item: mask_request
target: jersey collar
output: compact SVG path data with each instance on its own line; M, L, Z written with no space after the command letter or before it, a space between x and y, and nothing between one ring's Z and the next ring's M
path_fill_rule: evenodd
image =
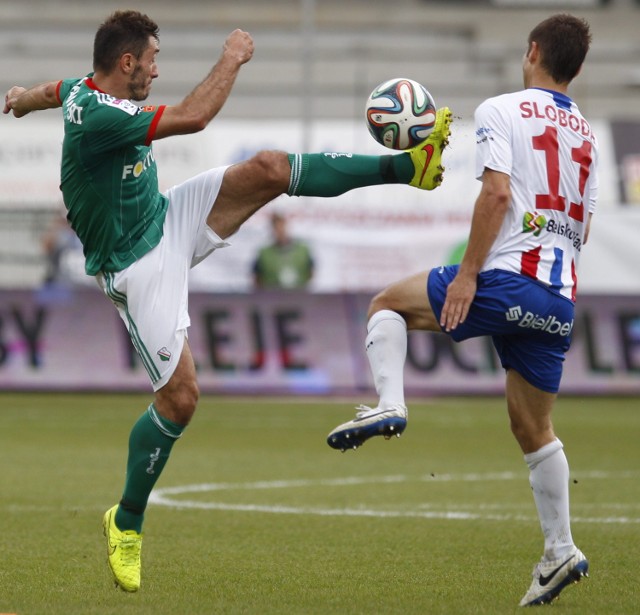
M556 105L558 107L565 109L569 111L573 102L571 98L564 94L556 91L544 88L538 87L533 87L530 89L537 89L551 94Z
M98 87L95 83L92 78L93 76L93 72L92 74L88 76L85 80L86 85L91 89L97 91L101 93L106 93Z

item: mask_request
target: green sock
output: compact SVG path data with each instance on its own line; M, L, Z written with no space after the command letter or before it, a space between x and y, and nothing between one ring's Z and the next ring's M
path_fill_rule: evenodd
M331 197L339 195L355 188L384 184L408 184L413 177L415 170L409 154L405 153L394 155L373 156L349 154L323 153L319 154L292 154L288 156L291 167L291 176L288 194L292 196L308 196Z
M152 403L132 428L129 440L129 449L125 487L115 518L116 526L122 531L132 529L140 533L149 496L167 461L173 445L185 428L168 420L160 415Z

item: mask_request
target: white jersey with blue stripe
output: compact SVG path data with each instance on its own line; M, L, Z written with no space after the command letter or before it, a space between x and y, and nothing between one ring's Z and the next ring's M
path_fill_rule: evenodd
M521 274L539 281L565 297L575 301L578 260L584 240L588 217L595 209L598 187L597 174L597 143L590 126L572 100L564 94L537 88L531 88L488 99L478 107L475 114L476 136L476 178L481 178L485 168L510 175L511 204L502 226L481 270L500 269Z

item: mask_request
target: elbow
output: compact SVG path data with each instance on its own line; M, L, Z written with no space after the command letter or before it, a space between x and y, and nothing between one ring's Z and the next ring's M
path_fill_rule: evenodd
M190 128L190 133L195 133L203 131L208 125L211 119L202 115L196 115L188 119L188 124Z
M202 131L209 125L210 121L208 120L202 120L197 123L196 130L196 132L200 132Z
M49 82L44 85L44 91L43 89L44 98L48 105L55 107L60 105L60 102L58 98L57 88L58 82Z
M510 205L512 196L510 185L510 176L501 172L485 169L482 179L483 183L482 185L481 198L492 204L494 208L500 209L506 211Z
M507 190L508 191L502 191L496 194L496 201L500 207L506 211L509 207L511 202L511 192Z
M505 211L509 208L511 200L511 191L506 187L496 187L488 192L487 195L489 199L494 205L498 209Z
M203 131L207 126L209 122L205 117L191 116L182 118L182 120L176 127L177 129L174 134L194 134Z

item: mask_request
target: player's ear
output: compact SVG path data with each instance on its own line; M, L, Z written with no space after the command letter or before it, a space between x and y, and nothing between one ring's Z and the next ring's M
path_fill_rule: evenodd
M536 42L532 41L529 46L528 51L526 55L530 63L534 63L538 60L540 52L539 48Z
M119 64L122 71L126 74L130 74L134 70L136 62L135 61L135 57L130 53L126 53L121 56Z

